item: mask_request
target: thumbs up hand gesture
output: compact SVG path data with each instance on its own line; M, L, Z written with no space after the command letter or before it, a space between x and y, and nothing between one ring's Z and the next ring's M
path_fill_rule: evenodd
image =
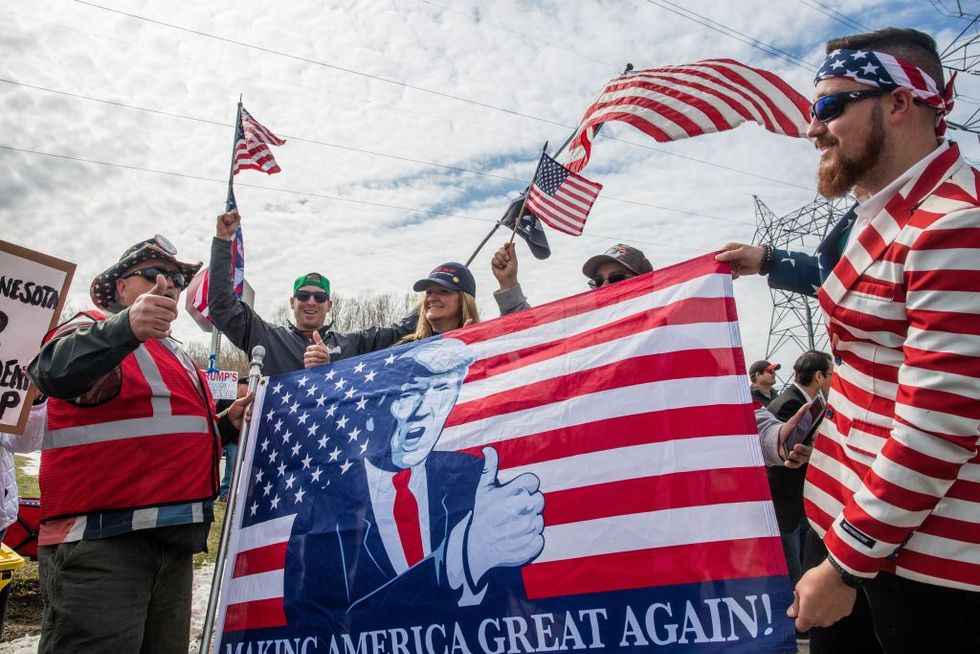
M497 452L493 447L487 447L482 450L485 458L484 469L476 490L474 506L465 549L471 575L477 583L488 570L497 567L519 567L540 555L544 545L543 522L544 495L539 491L540 481L534 474L524 473L503 484L497 480L499 464Z
M167 278L163 275L157 275L154 286L148 291L138 296L128 310L128 315L131 329L135 337L142 342L152 339L162 339L170 335L171 329L171 323L177 318L177 301L168 294L169 287Z
M330 354L329 350L318 331L314 331L312 335L313 344L308 346L304 354L304 368L309 368L330 363Z

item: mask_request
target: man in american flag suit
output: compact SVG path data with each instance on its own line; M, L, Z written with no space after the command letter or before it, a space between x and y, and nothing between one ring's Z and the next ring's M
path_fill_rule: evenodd
M347 461L350 470L333 478L329 492L318 493L298 517L294 533L305 534L290 541L286 567L286 610L290 623L322 628L338 615L391 604L425 606L441 602L462 606L482 604L494 567L515 568L532 560L543 548L543 499L536 476L527 472L501 485L496 481L497 457L494 448L484 448L484 460L470 454L434 451L473 357L459 340L441 338L386 358L386 375L403 368L409 381L379 398L361 383L363 414L355 410L352 424L364 423L364 446ZM406 592L419 600L406 602Z
M769 273L769 285L817 295L824 310L838 367L806 481L806 512L828 553L824 561L806 573L797 586L798 600L792 610L799 628L830 625L850 613L858 591L867 595L878 641L886 652L980 651L980 458L977 454L980 396L980 204L980 173L963 160L955 143L944 140L945 117L952 108L952 79L946 86L934 40L921 32L892 28L831 41L817 77L809 134L821 152L819 179L821 193L831 198L852 191L859 201L819 246L816 257L730 243L718 259L731 262L736 274Z

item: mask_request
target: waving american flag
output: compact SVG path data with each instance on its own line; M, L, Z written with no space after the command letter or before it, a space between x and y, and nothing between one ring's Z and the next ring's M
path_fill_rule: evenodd
M689 64L634 71L611 80L585 113L565 155L566 167L575 172L581 171L590 159L593 139L598 126L611 121L620 121L631 125L660 143L731 129L747 121L755 122L772 132L795 137L804 137L809 123L809 101L773 73L744 65L729 59L712 59Z

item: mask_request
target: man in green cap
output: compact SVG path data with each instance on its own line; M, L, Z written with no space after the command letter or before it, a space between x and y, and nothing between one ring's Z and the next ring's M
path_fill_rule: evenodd
M308 347L316 343L327 353L309 364L320 364L378 350L392 345L415 328L414 320L405 320L390 327L368 329L360 332L340 333L331 330L332 323L326 324L326 316L332 307L329 280L320 273L312 272L295 279L290 303L295 322L285 327L266 322L250 307L238 299L234 291L230 241L242 221L237 210L219 215L216 222L216 236L212 241L208 295L208 306L212 322L235 346L249 353L255 345L262 345L266 351L263 373L267 375L281 374L304 368L304 357Z

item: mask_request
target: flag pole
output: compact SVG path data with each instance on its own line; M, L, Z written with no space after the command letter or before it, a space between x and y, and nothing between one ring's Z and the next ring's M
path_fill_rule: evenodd
M508 243L513 243L516 232L520 223L520 219L523 215L527 203L527 199L531 189L536 179L543 159L547 152L548 141L545 141L535 169L534 173L528 186L528 190L525 194L519 211L515 219L511 235Z
M468 267L482 249L503 223L503 216L498 220L479 244L464 264ZM562 145L552 154L552 158L557 158L571 142L578 130L577 127L568 137ZM622 76L634 69L633 63L627 63L624 68ZM519 222L523 214L523 206L520 212L515 219L515 225ZM594 134L598 135L603 123L599 123L595 128Z
M226 202L225 211L227 212L230 208L230 201L232 197L238 135L241 125L242 96L241 93L237 106L232 150L228 181L228 193L226 197ZM207 372L215 372L218 370L217 365L217 360L220 355L221 339L221 332L212 323L210 351L208 359L209 363Z
M238 446L226 506L221 535L219 542L209 599L200 643L199 654L209 654L224 573L227 562L229 537L238 505L238 488L241 478L241 469L247 447L250 422L246 417L251 414L245 412L239 434ZM248 377L248 393L255 394L261 381L265 352L264 346L258 345L253 348Z

